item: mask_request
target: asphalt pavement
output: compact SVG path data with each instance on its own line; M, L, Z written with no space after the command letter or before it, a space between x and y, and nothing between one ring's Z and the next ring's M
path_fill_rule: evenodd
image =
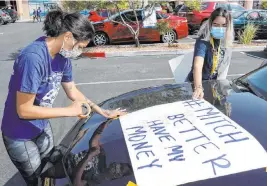
M78 60L73 60L73 75L76 83L83 93L97 103L99 103L107 99L123 93L142 88L164 84L175 83L173 77L168 61L173 58L178 57L173 55L165 55L163 56L142 56L126 58L121 57L105 59L96 59L82 58ZM26 45L30 43L35 39L43 35L42 28L42 23L17 23L0 26L0 81L0 119L1 119L8 88L9 79L12 72L13 61L20 50ZM260 50L259 52L244 53L234 52L228 78L230 79L235 78L256 68L262 63L264 56ZM0 153L0 186L23 186L21 178L12 164L7 155L1 139L0 141L0 149L2 149ZM56 141L57 143L75 123L76 118L52 119L52 124ZM62 91L61 91L55 103L56 106L65 106L70 103ZM192 41L193 39L188 39Z

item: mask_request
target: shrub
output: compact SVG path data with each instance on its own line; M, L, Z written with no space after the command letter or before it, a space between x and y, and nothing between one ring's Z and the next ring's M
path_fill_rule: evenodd
M168 21L163 20L161 21L160 21L156 23L156 27L160 34L161 35L163 35L171 31L172 31L172 29ZM170 38L168 43L169 47L171 42L170 40Z
M258 27L251 23L248 23L245 27L243 31L240 33L239 34L239 41L243 44L251 44L252 40L255 38L257 30L258 30Z
M185 3L185 4L189 9L193 10L200 11L201 7L201 1L197 0L186 0Z
M267 0L263 0L262 3L262 7L263 9L267 9Z

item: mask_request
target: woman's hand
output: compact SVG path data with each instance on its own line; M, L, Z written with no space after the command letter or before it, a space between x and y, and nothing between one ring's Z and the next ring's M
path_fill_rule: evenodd
M193 94L192 98L195 99L203 99L204 95L203 89L201 88L196 88Z
M122 110L119 108L120 109L112 110L103 110L104 115L105 117L113 119L114 118L125 115L127 114L126 109Z
M83 101L75 101L67 108L69 108L69 112L70 114L68 115L73 116L77 116L81 118L85 118L91 113L91 109L87 102ZM83 114L85 114L83 110L84 105L86 107L87 111L86 115Z

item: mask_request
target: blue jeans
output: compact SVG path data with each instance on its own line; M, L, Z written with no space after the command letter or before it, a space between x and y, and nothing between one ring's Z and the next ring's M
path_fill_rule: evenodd
M36 186L41 182L37 180L40 179L41 172L45 165L49 160L49 158L54 147L53 135L52 130L50 124L49 124L40 135L30 140L17 140L11 139L7 137L3 134L3 140L9 156L11 160L23 177L26 182L28 186Z

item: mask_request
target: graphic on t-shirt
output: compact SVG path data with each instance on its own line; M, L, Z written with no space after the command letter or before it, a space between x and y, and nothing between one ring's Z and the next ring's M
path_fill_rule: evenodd
M225 61L224 60L225 52L225 48L221 48L220 51L219 63L218 64L216 70L217 73L218 71L218 70L220 67Z
M45 107L52 107L52 105L57 96L60 89L62 77L63 77L63 73L61 72L53 72L52 75L47 78L47 81L49 85L52 85L52 89L47 93L45 95L40 101L40 106Z

